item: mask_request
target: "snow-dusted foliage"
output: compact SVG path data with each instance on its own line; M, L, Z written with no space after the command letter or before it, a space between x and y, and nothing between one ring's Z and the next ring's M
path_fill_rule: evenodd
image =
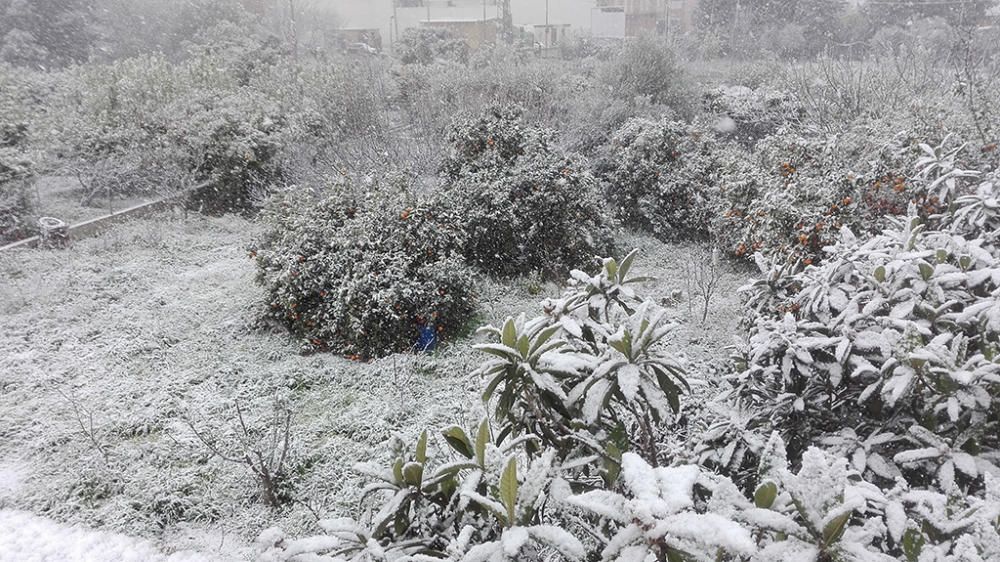
M510 276L535 271L556 279L573 268L590 264L599 256L611 253L613 224L600 197L598 186L586 160L561 154L552 144L552 132L524 123L517 108L493 107L480 116L456 120L450 133L451 153L443 165L444 185L434 196L437 205L451 209L460 220L460 226L467 234L464 254L469 264L488 273Z
M684 124L667 120L656 121L638 118L630 120L615 133L602 177L604 181L607 198L626 225L648 231L660 238L668 240L707 236L713 210L710 204L713 186L711 180L715 165L710 147L715 141L712 134Z
M715 129L723 138L732 138L744 144L751 145L758 140L774 134L784 125L798 116L801 109L790 92L763 88L755 90L746 86L723 86L707 91L704 97L705 110L716 116Z
M212 182L210 190L199 203L212 210L226 211L250 207L267 193L268 188L282 184L284 172L281 157L281 149L289 139L285 133L290 119L277 101L252 90L243 89L232 92L209 91L192 95L169 109L174 116L169 123L167 134L170 143L182 151L184 169L191 171L197 180Z
M635 251L620 262L607 258L601 271L593 276L574 270L572 284L563 297L542 302L543 314L533 319L509 318L501 328L483 328L497 340L476 348L493 356L476 371L487 380L484 400L495 400L495 417L505 435L537 434L548 444L561 448L563 458L579 448L606 459L604 478L614 479L621 450L636 449L656 462L655 427L679 410L679 397L687 383L680 362L663 351L661 343L674 328L661 307L637 297L632 287L644 279L629 275L636 255Z
M446 29L430 28L410 28L401 34L397 43L394 48L394 52L403 64L417 64L426 65L436 62L464 63L468 61L470 48L466 40Z
M749 258L758 253L775 260L813 264L825 259L824 248L836 242L843 226L863 237L881 232L893 217L905 215L910 205L914 204L920 217L927 217L942 210L941 194L918 177L910 177L909 170L922 151L909 135L901 133L887 137L877 123L862 123L838 134L827 136L789 126L757 142L751 153L731 146L719 152L717 159L719 166L715 180L719 187L712 233L719 243L738 257ZM945 139L949 147L956 143Z
M870 239L859 238L845 228L822 265L797 271L757 256L764 278L747 287L750 337L740 356L741 371L732 378L731 401L749 414L743 424L722 425L705 435L704 462L736 475L761 454L761 435L775 429L785 438L781 453L806 467L817 460L810 447L823 447L886 499L879 500L892 539L871 546L892 555L923 560L989 559L996 546L996 506L989 506L1000 470L1000 411L996 398L1000 392L1000 364L997 360L996 295L999 291L997 233L996 180L953 167L952 153L925 146L918 179L925 193L937 193L947 211L922 220L913 204L908 216ZM947 521L961 512L962 524ZM977 514L985 515L986 526L981 529Z
M707 541L711 545L754 549L747 534L732 522L693 513L693 483L700 470L693 466L657 473L638 455L619 452L633 446L657 458L651 442L651 420L673 415L684 380L681 367L658 346L671 328L663 319L663 311L635 296L631 286L643 279L629 276L635 253L620 262L609 258L595 277L574 271L575 284L563 298L543 303L544 314L532 320L508 319L502 328L486 328L498 341L476 346L491 357L477 370L486 385L483 401L493 405L494 424L488 418L471 431L452 425L440 433L448 448L434 448L426 431L411 449L396 441L391 466L384 470L365 465L357 467L375 479L363 495L376 499L368 522L347 533L327 523L324 538L292 541L276 530L261 536L266 555L275 560L291 560L305 552L319 553L332 560L422 560L441 559L471 561L534 560L555 552L570 560L582 559L589 549L614 549L601 535L579 535L580 525L602 527L603 510L587 522L580 508L592 505L592 496L566 502L576 488L616 487L621 473L640 501L655 506L649 517L674 517L675 526L662 532L679 536L684 547L692 535L683 529L685 518L709 528L740 535ZM643 442L615 444L609 434L626 435L640 425ZM673 479L675 473L687 479L679 484L664 481L665 490L656 491L657 481Z
M349 179L337 180L325 190L292 189L277 195L263 212L272 229L251 253L257 258L261 282L269 291L267 316L288 328L303 340L305 348L331 351L368 358L413 349L422 329L448 338L464 326L474 308L471 273L459 254L466 235L454 226L458 221L452 213L409 196L407 180L396 178L380 179L368 178L358 186Z
M23 146L27 131L26 124L7 122L0 116L0 242L15 240L26 237L33 232L34 227L30 220L32 203L28 188L34 165L26 153Z
M632 560L716 560L724 556L753 554L757 548L749 529L725 516L710 512L704 503L696 505L693 493L701 472L697 466L653 467L634 453L626 453L622 459L622 493L600 490L589 491L569 498L568 503L590 513L600 516L602 521L612 521L615 532L601 552L602 560L624 562ZM599 527L590 531L599 536L601 532Z
M151 192L168 192L209 180L214 189L200 203L215 210L241 209L251 204L257 192L281 182L284 173L279 152L288 141L291 118L283 105L265 89L248 87L249 80L272 68L274 62L250 44L235 46L227 44L186 62L172 62L161 56L149 55L102 65L94 64L69 71L65 84L51 94L50 124L38 133L48 149L72 164L89 200L96 195L132 195Z
M696 104L697 95L692 82L687 76L685 70L679 62L677 54L668 44L650 37L639 37L624 43L609 64L603 67L600 78L613 90L616 96L631 104L642 98L656 104L664 105L683 115L688 115Z

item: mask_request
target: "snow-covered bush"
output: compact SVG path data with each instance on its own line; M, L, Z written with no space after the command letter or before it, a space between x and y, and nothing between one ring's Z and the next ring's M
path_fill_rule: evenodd
M548 152L552 150L554 132L526 124L523 118L523 110L513 105L499 105L488 108L483 114L456 119L452 124L447 137L450 149L442 165L442 171L446 178L453 179L482 172L502 172L516 164L521 157L534 152Z
M29 219L33 206L29 188L34 166L32 162L25 153L24 146L27 127L20 123L10 123L0 120L0 242L11 241L27 237L33 233L34 228Z
M800 109L788 93L766 88L753 89L745 86L723 86L711 90L704 95L705 110L716 117L716 128L723 138L732 138L744 144L751 145L758 140L774 134L783 126L794 120L799 115Z
M364 524L343 520L320 522L324 535L291 541L280 530L267 530L258 541L267 560L307 560L310 553L325 556L322 560L403 560L498 561L543 560L557 554L568 560L594 559L602 550L604 560L633 560L641 552L674 557L683 554L693 560L713 560L722 553L749 554L757 549L749 530L724 516L713 514L694 486L705 477L697 466L660 468L651 431L675 411L684 380L680 366L662 350L662 340L673 327L663 321L664 311L637 297L631 288L643 279L629 275L635 253L620 262L609 258L595 277L574 271L575 282L562 298L543 302L543 314L532 320L508 319L501 328L486 328L498 341L475 346L493 357L477 369L487 387L483 399L494 406L495 424L487 418L470 431L455 425L440 432L446 447L434 446L435 441L424 431L411 447L394 438L388 469L363 464L356 468L374 478L362 496L375 502ZM612 434L627 436L620 444Z
M468 61L470 48L467 42L446 28L407 28L400 36L394 47L395 51L402 64L417 64L426 65L439 61L444 61L464 64Z
M31 163L13 151L0 148L0 241L12 241L30 236L35 231L29 219L32 209L32 199L28 189L28 180L31 174Z
M286 141L288 118L280 103L247 87L234 92L214 91L197 92L173 105L167 111L173 116L167 126L166 134L173 145L181 147L185 168L193 172L197 179L211 181L212 186L200 203L211 210L224 211L245 209L264 196L267 190L280 184L284 174L281 151Z
M875 234L886 226L889 218L905 213L910 202L920 203L924 216L938 209L906 173L917 153L917 145L901 134L884 140L879 130L863 127L838 135L823 136L787 127L755 144L752 154L731 145L717 151L718 173L716 180L719 186L713 234L723 247L738 257L748 258L757 253L782 261L817 263L824 257L822 249L836 240L842 227L847 226L860 235Z
M698 95L692 81L686 74L670 46L664 42L645 37L629 40L613 58L601 68L600 79L612 89L616 95L631 103L642 97L671 108L680 115L688 115L692 113L697 103Z
M712 208L710 204L714 168L711 135L681 123L665 120L631 119L615 133L602 175L605 182L607 197L624 223L630 226L651 232L659 238L669 240L707 236L710 227Z
M921 168L929 191L938 190L950 211L927 221L912 206L910 215L883 233L865 241L845 229L822 265L797 271L758 260L766 277L748 287L748 321L753 325L742 357L743 369L733 380L740 403L751 411L750 427L779 430L786 439L790 456L796 460L809 446L821 443L852 459L854 467L872 481L888 486L900 477L914 487L934 487L946 494L982 491L984 474L1000 475L1000 445L995 438L1000 430L1000 406L995 399L1000 391L1000 365L997 361L996 306L994 301L1000 285L995 272L999 255L995 244L997 217L995 184L990 178L979 185L974 195L953 196L969 190L970 172L946 171L948 162L926 158ZM951 196L943 193L952 179Z
M681 364L662 349L662 342L675 326L666 320L665 310L636 296L632 286L646 279L629 275L636 255L635 251L620 262L607 258L601 271L593 276L574 270L570 288L561 298L545 300L542 304L544 314L533 319L508 319L501 328L484 328L499 340L476 348L495 356L476 371L489 381L483 398L489 401L495 397L494 415L503 433L539 435L544 445L559 448L563 459L580 444L592 454L604 455L613 466L621 450L638 450L652 462L657 462L656 429L679 411L679 398L687 384ZM619 435L619 441L603 442L600 436ZM611 480L617 469L611 466Z
M471 265L491 274L518 275L534 271L550 277L560 276L575 267L591 263L612 249L613 220L609 217L599 196L597 180L588 172L589 164L580 158L560 154L550 144L551 132L523 124L516 110L493 108L483 117L457 121L451 134L452 154L443 166L445 183L434 197L436 204L450 209L460 222L456 223L467 235L463 253Z
M338 181L325 192L296 189L278 194L263 212L272 229L254 252L260 271L260 280L269 291L268 317L288 327L312 349L327 350L368 358L412 349L421 331L432 330L442 337L454 336L465 324L473 310L472 275L459 254L465 239L452 212L412 198L398 179L368 180L358 187L349 180ZM351 193L352 187L368 192L363 195Z
M709 512L710 504L695 501L695 487L702 474L698 466L653 467L635 453L626 453L622 459L622 493L603 490L593 490L568 498L567 503L599 516L601 524L611 521L614 532L600 553L602 560L723 560L735 555L750 555L757 550L751 531L728 517ZM599 524L589 532L601 537L604 526Z

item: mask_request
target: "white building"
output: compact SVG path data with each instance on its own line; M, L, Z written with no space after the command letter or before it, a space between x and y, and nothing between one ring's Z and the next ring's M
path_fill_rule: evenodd
M451 20L496 19L500 14L499 0L326 0L323 5L336 12L340 27L349 28L380 29L386 46L406 29L419 27L422 21L433 20ZM589 31L591 27L591 11L597 0L510 0L514 27L568 25L571 30Z

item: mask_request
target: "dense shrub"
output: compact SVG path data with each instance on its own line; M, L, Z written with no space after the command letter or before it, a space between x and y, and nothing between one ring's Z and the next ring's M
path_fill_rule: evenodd
M712 89L704 95L704 110L717 117L716 130L725 138L734 138L740 142L751 146L754 142L775 133L783 126L796 119L801 112L789 93L763 88L754 89L744 86L729 86Z
M781 261L817 262L823 258L822 249L837 240L841 228L846 226L861 234L875 234L887 225L887 219L903 214L911 202L918 204L924 217L940 209L933 196L920 189L907 170L919 149L907 135L901 133L885 140L884 133L875 124L836 135L823 136L787 127L757 143L752 153L732 145L718 152L717 180L719 187L713 234L722 247L738 257L747 258L758 252Z
M628 286L639 279L628 276L634 254L621 262L606 260L604 270L594 277L575 271L576 285L561 299L544 302L545 314L533 319L508 319L502 327L487 329L494 341L476 346L491 357L479 370L487 387L484 398L495 414L496 426L488 417L470 430L457 424L443 429L437 441L425 430L412 445L393 437L387 464L363 463L354 468L372 478L363 495L367 517L319 521L321 536L293 540L276 527L263 532L257 540L264 560L283 561L314 554L338 562L371 560L538 561L558 556L568 560L717 560L823 562L834 560L988 560L1000 555L1000 487L992 471L941 444L918 450L906 458L918 461L950 455L945 463L982 473L983 492L965 495L960 489L926 490L901 480L881 488L864 479L866 455L844 456L811 446L794 463L777 432L760 443L752 486L743 491L730 479L689 464L662 465L649 430L676 411L681 370L659 344L670 329L660 309L633 296ZM629 436L622 452L614 436Z
M704 237L708 234L711 221L713 191L712 176L715 171L711 147L714 140L710 134L680 123L666 120L631 119L613 137L611 150L601 172L608 198L624 224L647 231L664 240Z
M545 153L551 151L554 132L525 124L522 118L522 110L515 106L492 106L481 115L457 119L452 123L447 138L450 148L441 169L445 177L452 180L482 172L501 172L512 167L529 151Z
M32 200L29 190L30 180L34 172L34 165L25 152L28 128L25 124L6 121L0 116L0 243L25 238L33 233L34 227L29 218L32 210Z
M447 29L429 28L410 28L403 32L395 46L396 53L403 64L418 64L427 65L437 61L445 61L465 64L468 60L470 47L467 42Z
M435 202L453 211L467 235L463 252L470 264L492 274L515 275L536 271L548 276L562 275L574 267L591 262L612 248L613 221L606 212L599 196L598 183L588 170L588 163L578 158L560 154L550 145L552 133L523 123L515 110L493 108L485 116L457 121L451 133L452 152L444 166L445 184L435 196Z
M348 183L341 181L328 190L315 193L302 189L281 193L268 206L264 215L272 229L254 252L260 271L260 281L268 289L268 316L304 340L306 347L368 358L413 349L422 329L431 330L445 339L461 331L473 311L472 276L459 255L465 237L451 211L408 198L397 180L378 180L363 187L369 192L362 196L352 194Z
M284 176L281 151L286 141L288 118L279 103L247 88L233 92L207 92L180 100L168 110L177 116L169 123L167 134L173 144L182 148L186 170L191 170L198 179L211 181L210 195L200 203L209 210L222 211L246 209L265 195L268 189L281 183Z
M1000 442L996 442L1000 421L996 398L1000 395L1000 365L997 361L996 280L994 273L998 259L995 181L983 181L975 193L949 196L949 211L931 220L921 219L915 207L899 224L869 239L858 239L846 229L822 265L795 272L760 261L765 278L748 287L747 318L752 327L741 361L743 370L733 378L735 396L750 413L746 425L711 437L722 443L748 442L740 432L768 433L777 429L787 440L789 458L796 461L810 445L819 444L850 459L854 468L868 480L888 489L903 479L907 486L947 494L979 494L1000 471ZM950 174L946 172L925 179L931 185ZM945 162L925 162L925 171ZM941 538L931 535L928 542L940 542Z
M654 103L664 105L683 115L691 115L696 107L698 95L695 88L678 61L676 55L667 44L650 38L636 38L628 41L617 55L603 67L601 74L602 81L612 88L616 95L630 102L640 98L647 98Z
M5 147L3 142L0 142L0 243L17 240L32 235L35 229L30 217L32 212L32 199L29 189L29 182L32 175L32 164L23 153L10 147Z

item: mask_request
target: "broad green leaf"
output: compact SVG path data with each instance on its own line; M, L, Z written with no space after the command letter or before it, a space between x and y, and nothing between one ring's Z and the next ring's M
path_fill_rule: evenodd
M480 344L473 346L476 350L496 356L507 361L517 361L521 359L517 352L514 348L505 345L493 344Z
M513 318L508 318L503 326L501 343L510 348L514 348L516 343L517 337L516 327Z
M618 264L616 260L612 258L608 258L605 263L605 268L608 278L613 280L617 279L619 269Z
M926 281L930 279L934 272L934 268L929 264L925 262L921 261L918 265L919 270L922 278Z
M529 355L534 355L542 345L543 345L556 333L560 330L561 326L557 324L546 328L540 331L534 342L531 346L529 353Z
M402 468L403 478L406 485L417 487L421 485L423 473L423 467L420 463L412 462L407 464Z
M658 368L654 368L659 386L666 396L671 407L676 415L680 409L680 402L679 398L681 391L679 387L671 381L669 376L667 376L665 372Z
M878 266L874 272L874 276L876 280L880 283L884 282L886 278L886 268L883 266Z
M622 261L619 270L618 276L620 281L624 280L627 276L627 275L633 264L634 260L638 253L638 249L633 249Z
M923 547L925 543L925 538L919 530L914 528L910 528L903 534L902 541L902 546L904 554L909 562L917 562L920 556Z
M511 458L508 463L501 476L500 483L500 499L507 511L508 525L514 526L518 486L516 466L516 458Z
M426 463L427 457L426 453L427 449L427 432L425 429L421 434L418 440L416 447L415 455L415 459L418 463L422 464Z
M609 487L617 481L621 470L621 462L622 454L618 446L613 442L609 441L605 449L606 456L604 464L607 475L607 483Z
M438 483L453 477L463 470L479 469L479 466L474 463L469 462L467 463L458 463L447 465L438 469L434 474L433 477L424 481L425 489L429 489Z
M823 529L823 540L825 545L831 545L837 542L841 537L846 529L847 524L853 512L847 512L829 521Z
M629 345L626 341L627 336L621 340L609 340L608 343L609 345L627 357L630 357L629 349Z
M499 384L505 380L507 375L506 371L502 372L492 379L488 385L482 397L484 402L488 402L492 397L492 396Z
M529 354L529 347L530 343L528 339L527 335L521 335L518 339L516 346L516 348L522 359L527 359Z
M676 549L668 546L666 548L666 558L667 562L688 562L692 559L687 554L682 551Z
M406 508L409 504L408 500L410 495L410 491L405 489L396 493L382 508L372 519L373 531L373 536L377 537L381 537L391 522L395 522L402 511L405 515Z
M397 459L393 465L392 469L394 478L397 485L402 486L404 483L403 473L402 471L404 463L402 459Z
M464 456L471 459L474 455L473 447L465 431L461 428L457 426L451 426L442 431L442 435L446 441L455 451Z
M488 417L484 417L478 429L475 450L475 456L478 463L481 467L485 466L485 453L487 445L490 440L490 429Z
M772 482L768 481L760 485L754 493L754 502L757 507L764 509L770 509L776 499L778 491L777 486Z

